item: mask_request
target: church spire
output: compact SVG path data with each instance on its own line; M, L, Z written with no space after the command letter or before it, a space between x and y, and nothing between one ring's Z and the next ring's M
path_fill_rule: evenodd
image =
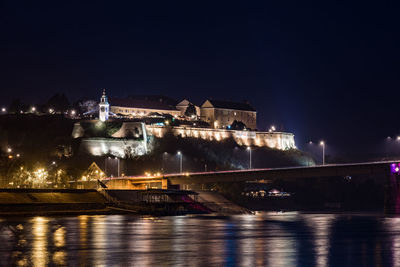
M104 103L108 103L108 100L106 94L106 89L104 88L102 92L102 94L101 101L99 102Z

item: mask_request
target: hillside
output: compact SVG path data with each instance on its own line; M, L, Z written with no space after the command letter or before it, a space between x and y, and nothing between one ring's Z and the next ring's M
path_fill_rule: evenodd
M79 179L90 164L94 161L109 175L117 175L117 161L107 155L100 157L79 153L79 139L75 140L71 138L72 129L75 121L61 116L7 115L0 117L0 143L3 150L0 165L0 175L5 176L4 181L22 180L21 167L30 172L24 175L32 180L32 174L35 170L42 169L48 174L48 179L54 179L56 170L62 170L64 182ZM245 146L240 146L232 139L226 139L222 141L211 141L193 138L183 138L167 134L162 138L150 137L149 144L152 148L150 153L144 156L122 159L119 163L121 174L130 175L141 175L147 172L163 172L168 173L179 172L180 158L177 154L179 150L182 154L182 164L184 172L221 170L244 169L249 168L250 152ZM252 168L268 168L290 166L313 165L314 161L306 154L298 150L281 151L264 147L253 147L251 152L252 162ZM12 152L7 154L7 148L12 148ZM14 159L9 159L7 155L13 155ZM21 156L16 158L17 152Z

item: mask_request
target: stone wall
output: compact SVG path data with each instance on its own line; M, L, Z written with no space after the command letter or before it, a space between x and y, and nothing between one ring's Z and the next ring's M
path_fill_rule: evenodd
M115 156L123 158L125 157L146 155L149 151L149 147L147 135L151 135L162 138L169 128L162 126L146 125L140 122L123 122L121 128L109 138L98 137L82 138L80 150L95 156L100 156L109 154ZM200 138L206 140L213 140L220 141L224 139L232 137L239 145L250 146L267 147L281 150L296 149L293 133L277 132L238 131L233 130L187 127L171 127L172 133L177 136L185 137ZM75 138L83 137L84 133L82 128L79 123L76 123L72 135Z
M294 137L295 134L283 132L269 132L247 131L241 131L217 129L188 127L173 127L172 130L173 134L185 138L185 137L200 138L206 140L214 140L219 141L231 137L233 137L239 145L266 147L283 150L294 149L296 148ZM157 137L162 138L167 131L167 128L162 126L146 125L147 132L149 135L153 135Z

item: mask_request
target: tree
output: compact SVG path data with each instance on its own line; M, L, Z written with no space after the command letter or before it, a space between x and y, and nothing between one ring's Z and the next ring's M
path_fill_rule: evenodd
M78 106L80 113L85 114L92 113L97 110L98 104L95 100L88 99L86 100L81 100L79 101L77 106Z
M230 126L226 127L231 130L245 130L247 128L245 124L244 123L240 121L234 120L232 124Z
M9 112L12 113L20 113L20 111L26 112L28 109L28 105L27 105L21 101L21 100L17 98L18 99L13 99L9 107Z
M194 115L194 116L198 115L196 113L196 109L194 105L190 103L189 103L184 114L185 116L190 117Z
M50 108L54 109L56 113L57 112L65 112L69 109L70 105L70 104L67 97L63 94L58 93L54 95L48 100L47 105Z

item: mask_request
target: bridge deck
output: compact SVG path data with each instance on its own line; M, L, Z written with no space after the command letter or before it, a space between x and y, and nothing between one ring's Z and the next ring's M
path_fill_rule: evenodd
M272 168L258 169L238 170L207 172L178 173L172 174L166 174L162 176L133 176L113 178L111 179L125 179L132 180L132 182L149 182L159 181L162 179L168 179L169 183L173 185L182 184L203 184L221 182L237 182L253 180L267 180L279 178L284 179L309 178L318 177L348 176L357 175L372 175L376 174L389 175L390 171L390 164L397 163L399 161L382 161L378 162L357 163L345 164L336 164L301 167Z

